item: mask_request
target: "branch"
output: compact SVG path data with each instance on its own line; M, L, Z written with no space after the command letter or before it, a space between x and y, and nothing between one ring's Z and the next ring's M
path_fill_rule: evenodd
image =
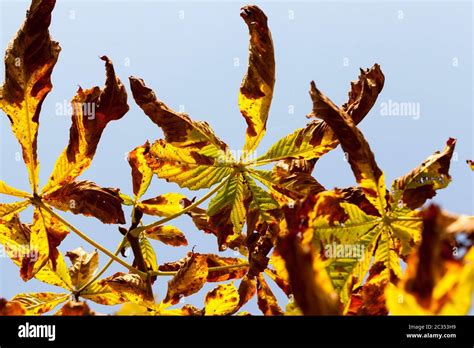
M138 274L142 277L146 277L148 275L143 272L138 270L124 261L107 249L89 237L52 210L50 207L43 203L39 197L32 199L33 204L44 209L45 210L66 226L80 237L115 261L117 262L126 268L131 272Z

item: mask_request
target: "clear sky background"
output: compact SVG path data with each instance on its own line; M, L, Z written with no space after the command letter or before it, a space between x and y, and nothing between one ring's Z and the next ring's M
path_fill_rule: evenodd
M303 1L254 1L266 12L273 35L276 57L276 86L265 137L258 150L260 155L281 137L306 124L305 116L312 109L308 91L311 80L338 105L346 103L350 82L358 77L360 67L367 68L379 62L386 78L385 87L373 109L360 125L375 154L378 164L385 172L387 183L411 170L436 150L442 150L449 136L459 139L451 168L453 181L447 189L440 191L434 200L444 208L459 213L474 214L473 194L474 176L465 163L466 158L474 158L472 86L472 3L468 1ZM104 83L104 64L98 57L105 54L114 62L117 73L129 91L130 111L121 121L110 123L104 132L92 165L81 177L103 186L117 187L127 194L132 194L130 170L125 154L136 146L162 137L162 132L145 116L132 99L128 81L130 75L141 77L167 105L177 110L182 106L194 120L207 120L219 136L234 150L242 148L246 126L237 106L238 90L247 65L248 30L240 15L241 1L93 1L59 1L54 11L51 32L54 39L60 42L62 51L52 77L54 87L43 105L40 121L38 152L41 168L40 181L46 183L55 161L69 139L70 116L57 114L58 105L69 103L79 86L87 88ZM15 160L20 148L10 129L8 118L1 114L0 119L0 179L19 189L29 190L27 173L23 162ZM217 252L217 240L195 228L185 215L174 223L186 234L190 246L175 248L153 242L159 263L176 260L184 256L195 245L195 252ZM355 180L340 148L322 157L313 173L326 188L354 186ZM10 298L17 293L61 290L35 280L25 283L20 279L17 267L8 259L0 257L0 296ZM29 2L0 0L0 46L3 51L23 21ZM63 213L72 223L111 250L115 249L121 237L115 225L103 225L95 219ZM420 116L385 116L381 114L382 103L413 103L420 106ZM146 198L169 192L183 192L190 197L201 197L206 191L192 192L155 178ZM71 233L59 248L64 252L79 246L90 252L93 248ZM202 307L204 294L217 284L210 284L199 294L187 298L186 302ZM158 301L165 295L167 278L160 278L155 288ZM118 308L92 305L99 312L110 313ZM257 314L255 298L243 308ZM31 222L31 209L22 214L24 222ZM283 306L287 303L281 291L274 289ZM107 274L125 269L114 265ZM7 196L1 196L2 203L11 201ZM0 76L4 76L4 66L0 66ZM101 254L101 265L108 260Z

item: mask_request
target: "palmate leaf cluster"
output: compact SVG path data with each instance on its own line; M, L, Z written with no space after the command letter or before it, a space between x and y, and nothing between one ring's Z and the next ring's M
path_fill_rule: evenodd
M424 203L452 181L448 170L457 140L448 139L445 149L433 154L411 172L395 180L389 189L367 142L357 126L373 107L383 87L385 78L379 65L361 71L357 81L352 83L346 104L337 106L311 83L310 95L313 105L308 124L279 140L259 157L254 154L264 136L272 102L275 79L274 47L266 15L256 6L245 6L240 13L250 32L248 68L239 90L238 105L247 127L242 155L237 158L227 144L217 136L210 125L169 108L140 77L129 77L129 87L134 101L163 135L161 139L139 145L129 153L133 194L129 195L116 188L104 188L88 180L78 179L92 163L102 134L110 121L119 121L129 110L127 89L116 74L111 60L104 55L106 78L104 87L80 88L72 100L73 111L69 142L59 157L46 185L40 187L37 139L42 103L52 88L51 75L60 52L60 45L51 39L49 28L55 0L33 0L23 25L8 47L5 57L5 80L0 92L0 104L20 145L30 184L30 192L23 192L0 180L0 193L18 198L17 202L0 204L0 242L26 282L33 278L63 289L58 292L20 293L9 300L0 300L0 314L43 314L62 304L56 315L94 315L86 301L107 305L124 304L117 314L178 315L246 315L240 309L254 297L263 315L336 314L462 314L468 312L474 287L474 272L472 244L473 218L446 213L434 205L422 210ZM175 247L187 246L186 234L173 225L172 220L187 214L199 230L215 235L220 252L232 247L241 257L228 257L191 251L183 259L159 265L150 238ZM359 186L327 190L311 175L318 159L339 145L344 151ZM114 254L91 239L95 231L81 232L60 215L60 210L95 218L106 224L119 224L118 247ZM72 230L111 259L100 271L98 251L87 252L81 248L66 252L70 267L58 247ZM148 188L154 176L192 190L209 190L199 199L190 199L179 192L152 194ZM181 298L199 292L208 281L220 283L205 296L202 308L180 304ZM163 286L162 277L171 277L165 298L158 299L153 296L153 286ZM129 271L104 276L110 262L121 262ZM133 265L128 264L119 257L128 247L133 251ZM24 222L24 214L19 214L29 206L35 208L31 223ZM279 303L274 293L277 286L289 297L287 303ZM144 214L161 218L148 226L141 222ZM127 205L132 211L128 224L123 209ZM86 112L91 104L96 108L94 118ZM465 235L468 242L461 245L458 236ZM201 205L207 198L209 202L206 210Z

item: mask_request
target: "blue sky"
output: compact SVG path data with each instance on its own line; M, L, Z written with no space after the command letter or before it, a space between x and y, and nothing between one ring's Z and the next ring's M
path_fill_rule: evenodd
M448 137L458 138L458 142L451 170L453 181L447 189L440 191L434 200L445 208L458 213L474 214L473 194L474 177L465 164L465 158L474 158L472 87L472 3L447 1L390 2L386 1L255 1L267 14L275 45L277 78L267 133L258 150L260 154L281 137L306 124L305 115L312 109L308 91L311 80L338 105L346 101L350 82L358 76L360 67L367 68L379 62L386 78L385 87L373 109L360 125L389 184L395 178L408 172L436 150L442 150ZM236 1L172 1L59 1L54 11L51 34L63 47L52 77L54 88L43 105L40 123L38 150L41 167L40 182L45 183L59 154L67 144L71 117L57 114L57 106L70 101L79 86L87 88L104 83L104 66L99 56L106 55L114 62L117 73L129 91L128 75L142 77L160 99L176 110L182 108L195 120L206 120L231 149L240 150L244 141L245 123L237 107L238 88L246 69L248 37L247 28L239 15L240 7L247 3ZM125 193L131 193L131 176L125 154L136 146L162 137L162 133L135 105L129 92L130 111L122 120L110 123L103 135L92 167L81 176L104 186L118 187ZM10 131L8 119L0 114L0 178L17 188L29 190L24 162L15 160L20 147ZM171 248L155 242L159 263L181 258L194 244L196 252L217 252L216 239L195 229L186 216L175 222L186 234L190 247ZM327 188L351 186L355 181L340 147L318 161L314 176ZM8 259L0 258L0 296L9 298L19 292L56 290L35 280L25 283L18 277L18 269ZM3 50L22 23L28 2L0 0L0 46ZM116 226L101 224L94 219L63 213L71 222L111 250L115 249L120 237ZM183 192L190 197L203 195L205 191L193 192L182 190L175 184L154 179L147 198L166 192ZM389 103L414 103L419 109L419 115L387 116L380 110ZM92 248L72 233L60 247L64 252L80 245L90 252ZM186 299L187 303L202 306L204 292ZM164 277L155 288L158 299L165 295L166 289ZM243 309L256 312L254 300ZM97 311L108 312L116 309L94 306ZM280 290L275 290L283 305L287 304ZM23 216L27 222L32 216L29 209ZM124 269L114 265L109 274ZM102 264L108 259L101 254Z

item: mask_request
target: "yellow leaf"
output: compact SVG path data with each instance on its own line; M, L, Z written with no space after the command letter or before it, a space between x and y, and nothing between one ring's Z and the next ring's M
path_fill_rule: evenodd
M208 267L205 255L196 254L192 254L184 265L179 270L175 276L168 282L168 290L164 302L165 305L172 305L178 303L181 297L188 296L200 290L205 283L208 275Z
M64 149L57 160L54 168L48 182L42 190L43 194L49 193L56 190L64 184L70 183L81 174L89 167L96 152L101 135L109 122L115 120L122 118L129 109L127 102L127 95L124 87L120 80L116 77L112 62L105 56L100 58L105 61L106 69L106 82L103 88L96 87L86 90L80 88L72 101L73 111L69 142L68 146Z
M445 149L441 152L438 151L429 157L420 165L404 176L397 179L392 183L392 205L397 206L401 205L406 206L411 209L415 209L421 207L425 202L436 194L436 190L447 187L451 180L449 173L450 162L456 145L456 140L449 138Z
M5 194L22 198L29 198L31 195L27 192L14 188L5 183L4 181L0 180L0 194Z
M7 115L11 123L12 129L22 148L23 159L27 167L30 184L33 191L37 193L39 165L37 158L37 138L39 123L39 116L42 103L52 88L51 79L51 74L58 57L60 50L59 44L51 39L48 28L51 20L51 13L55 5L55 1L46 1L38 0L32 2L25 21L7 49L5 57L5 64L6 80L0 90L0 107Z
M233 282L228 284L224 284L220 285L211 291L206 294L205 301L205 315L227 315L233 313L237 307L239 303L239 295L238 291L235 287Z
M176 227L169 225L163 226L158 226L145 230L144 234L149 238L160 241L165 244L173 246L184 246L189 245L183 233Z
M8 220L14 215L19 213L25 209L30 205L30 202L27 200L18 202L10 203L0 203L0 219Z
M138 200L147 190L149 186L152 179L153 174L152 170L148 167L145 155L149 152L150 146L148 140L144 145L138 147L131 151L128 156L128 161L132 171L131 174L132 175L133 191L135 196L135 200Z
M22 293L14 296L10 301L15 301L21 303L26 310L26 314L31 315L38 315L43 314L49 311L61 303L67 301L70 295L69 294L59 293L45 292L43 293Z
M183 148L175 146L162 140L158 140L152 145L147 159L149 166L158 177L164 179L177 183L181 187L185 187L194 190L204 188L208 188L221 181L233 171L232 166L227 162L225 153L213 145L195 149L187 147Z
M240 110L247 124L246 138L244 148L244 158L255 150L265 133L267 120L272 99L275 80L275 64L273 44L270 31L267 25L267 16L256 6L245 6L241 12L241 16L246 23L249 29L250 36L248 69L241 86L238 101Z
M156 216L168 217L180 212L184 209L185 201L188 199L184 195L177 193L167 193L158 196L154 198L145 200L137 204L137 207L145 214Z

